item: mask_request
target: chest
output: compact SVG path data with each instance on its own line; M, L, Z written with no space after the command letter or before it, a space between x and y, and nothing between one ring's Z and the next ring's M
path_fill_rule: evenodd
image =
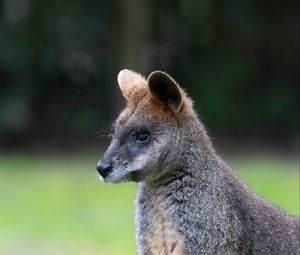
M183 255L183 243L182 239L180 235L173 227L170 221L168 221L164 215L157 214L159 215L155 215L156 219L157 219L149 229L149 233L148 237L146 241L147 247L151 254L156 255Z
M144 233L140 233L144 240L139 240L142 241L148 253L152 255L184 255L184 250L183 239L178 231L176 231L175 221L172 217L172 211L168 205L165 195L162 191L158 190L141 197L139 203L140 203L138 212L139 214L139 220L140 230Z

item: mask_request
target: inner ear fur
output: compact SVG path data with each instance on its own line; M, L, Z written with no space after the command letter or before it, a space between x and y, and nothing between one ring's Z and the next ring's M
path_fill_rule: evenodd
M175 112L179 112L181 110L182 106L182 93L180 88L172 77L165 73L161 71L155 71L150 74L147 80L149 90L154 101L159 102L163 104L168 107L171 111Z

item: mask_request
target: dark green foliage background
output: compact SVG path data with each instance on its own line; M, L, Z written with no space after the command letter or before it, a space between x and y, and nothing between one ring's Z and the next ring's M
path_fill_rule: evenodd
M190 0L180 1L137 0L119 1L90 0L86 1L36 0L9 1L1 1L0 8L0 137L2 146L54 141L61 143L65 141L94 138L97 131L103 131L121 108L124 102L117 87L116 76L120 69L129 68L147 75L153 70L162 69L173 75L192 97L203 121L214 135L279 138L294 137L298 131L299 49L299 3L295 1L214 1L210 0L194 1Z
M117 86L117 74L123 67L148 75L151 71L159 69L170 73L192 97L201 118L217 146L219 152L251 188L291 214L299 215L299 164L298 147L289 146L298 142L299 52L299 1L264 1L164 0L38 0L1 0L0 8L0 254L31 254L79 255L88 254L124 255L136 253L133 213L136 184L114 185L100 185L95 167L104 150L104 141L96 137L106 131L125 103ZM280 152L274 154L273 148L279 143ZM259 146L251 147L257 141ZM242 147L235 146L237 141Z

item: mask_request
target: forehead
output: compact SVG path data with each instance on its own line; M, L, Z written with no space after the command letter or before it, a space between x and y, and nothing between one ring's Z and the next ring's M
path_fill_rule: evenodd
M128 104L124 110L120 114L116 121L116 128L121 128L140 126L149 126L165 122L175 121L175 120L171 113L165 109L160 105L158 105L151 100L149 96L146 96L136 104Z

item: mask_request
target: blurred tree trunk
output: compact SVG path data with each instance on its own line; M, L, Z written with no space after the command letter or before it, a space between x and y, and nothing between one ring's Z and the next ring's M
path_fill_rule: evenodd
M120 58L120 65L121 69L126 68L130 69L146 74L146 72L149 72L151 65L151 43L152 29L151 14L152 10L150 0L130 0L126 1L121 1L121 41L119 42Z
M121 69L130 69L141 73L147 75L151 69L152 64L151 57L151 41L152 31L151 15L152 7L150 4L150 0L129 0L127 1L117 1L118 5L118 9L119 19L112 36L115 38L111 41L113 45L112 47L116 53L116 63L112 63L112 84L116 84L117 77L116 76ZM110 97L110 113L108 117L110 123L114 119L124 104L120 91L114 86L110 86L108 89Z

